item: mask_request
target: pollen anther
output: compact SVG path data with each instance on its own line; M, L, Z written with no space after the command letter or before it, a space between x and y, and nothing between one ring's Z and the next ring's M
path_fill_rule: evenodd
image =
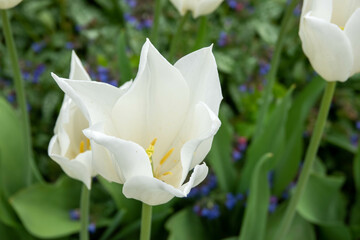
M174 149L175 148L171 148L164 156L160 161L160 165L163 165L172 153Z

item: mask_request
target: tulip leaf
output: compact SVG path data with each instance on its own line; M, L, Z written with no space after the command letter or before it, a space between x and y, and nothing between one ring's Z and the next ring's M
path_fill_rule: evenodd
M248 240L246 239L260 240L264 238L265 236L267 218L268 208L270 196L270 187L268 181L267 175L273 164L273 155L269 153L264 155L257 163L252 175L251 180L249 196L240 233L239 240Z
M273 111L265 125L264 131L255 139L251 143L247 151L245 165L242 174L239 187L239 192L245 192L247 189L252 175L255 167L260 158L266 153L270 152L274 154L275 159L278 159L283 149L285 141L285 125L287 119L288 111L291 105L291 96L293 89L292 87L277 105Z
M22 125L17 114L13 109L4 99L0 98L0 127L1 125L0 138L0 185L5 197L9 197L19 190L27 186L29 182L30 170L29 160L26 155L25 140L22 130Z
M80 222L71 220L69 216L69 211L73 209L79 208L80 198L80 192L81 184L77 181L71 179L67 177L62 177L55 185L47 184L35 184L24 190L19 192L11 198L10 202L26 229L32 234L37 237L44 238L52 238L65 236L79 231L80 227Z
M234 131L228 119L225 114L221 114L224 112L220 110L220 117L222 124L219 130L215 136L213 141L212 148L207 158L215 173L217 177L220 187L223 191L230 192L232 191L234 186L236 175L235 169L234 169L231 157L232 146L233 134Z
M132 71L129 58L128 57L126 53L127 46L126 45L126 36L125 31L121 31L118 41L118 60L120 69L121 83L124 83L132 79Z
M3 194L1 190L0 193L0 222L1 222L9 226L10 226L14 227L18 225L17 222L16 216L14 212L9 203Z
M302 217L297 213L294 217L293 221L286 236L286 240L304 240L302 239L311 240L315 240L316 238L315 231L313 225L308 222ZM275 212L275 213L270 215L267 226L267 231L265 239L268 240L274 240L276 232L277 232L284 215L287 205L288 204L281 204Z
M352 207L350 213L350 224L353 236L354 236L354 239L360 239L360 196L358 192L355 203Z
M169 232L168 240L184 240L184 239L188 240L209 239L199 217L192 212L191 208L187 208L178 212L174 215L166 222L165 227Z
M349 240L353 239L351 235L351 233L348 227L343 224L338 224L340 225L330 226L320 226L319 229L319 239L334 240L340 240L338 239L345 240Z
M274 192L276 195L280 195L291 181L293 180L298 171L300 161L302 157L303 149L303 133L307 116L317 100L325 85L325 83L322 79L316 78L301 91L294 101L289 111L286 127L286 146L284 151L276 165L274 171L275 171L274 178Z
M326 176L312 172L311 174L305 190L298 204L297 209L298 213L303 217L310 222L321 225L326 226L343 225L344 220L346 212L346 203L344 198L340 190L345 180L344 176Z

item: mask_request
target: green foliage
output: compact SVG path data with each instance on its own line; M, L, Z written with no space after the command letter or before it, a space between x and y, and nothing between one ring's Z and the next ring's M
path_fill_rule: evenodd
M80 190L81 184L78 182L63 176L55 185L43 184L36 184L18 193L11 198L11 204L15 210L25 227L29 232L35 236L42 238L52 238L65 236L79 231L80 227L80 222L71 220L69 216L69 211L79 207L80 197Z
M239 240L243 240L250 239L259 240L264 239L265 235L267 218L267 214L270 195L270 188L267 177L267 173L268 173L273 164L273 154L269 153L263 156L257 163L253 172L250 185L250 192L248 201L248 205L245 212L243 221L240 233Z

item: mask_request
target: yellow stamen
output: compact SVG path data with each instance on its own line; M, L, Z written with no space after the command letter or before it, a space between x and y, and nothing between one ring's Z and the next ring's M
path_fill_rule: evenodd
M162 176L171 175L172 175L172 172L170 171L163 173Z
M338 27L342 30L344 30L344 27Z
M174 149L175 148L171 148L164 156L160 161L160 165L163 165L172 153Z
M87 138L86 142L87 140L87 149L90 150L91 150L90 140Z
M151 159L152 155L154 152L154 147L156 143L157 139L158 138L154 138L147 149L146 148L146 152L150 160L151 161L152 161Z
M85 149L83 148L85 148L85 144L84 141L81 141L80 144L80 148L79 146L80 150L79 148L80 153L83 153Z

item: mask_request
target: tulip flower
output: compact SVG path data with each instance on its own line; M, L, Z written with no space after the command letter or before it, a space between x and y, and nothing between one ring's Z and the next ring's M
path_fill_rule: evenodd
M180 13L181 15L185 15L187 11L191 11L194 18L196 18L200 16L209 14L216 10L216 8L224 1L222 0L170 0Z
M84 135L82 131L83 130L89 127L89 122L76 104L66 95L65 96L63 102L56 124L54 131L55 134L52 138L49 144L48 153L51 158L60 165L66 174L73 178L82 181L90 190L92 173L92 155L90 141ZM75 53L74 51L72 54L71 64L70 79L77 79L86 81L90 81L90 78Z
M88 81L77 81L60 78L53 74L54 78L62 90L88 112L92 123L89 129L84 130L85 136L108 150L108 159L100 159L94 158L94 162L99 161L98 167L103 161L112 162L112 168L117 172L117 177L107 176L105 171L95 170L101 175L108 180L123 184L123 192L126 197L139 200L149 205L159 205L167 202L174 197L185 197L193 187L203 181L209 171L205 163L201 164L211 147L213 138L221 123L217 116L222 96L216 63L210 47L201 49L182 58L175 65L171 65L155 48L148 39L142 49L137 77L125 93L119 89L105 83L96 83ZM193 170L189 179L188 173ZM92 153L96 154L95 148Z
M345 81L354 74L360 72L360 1L342 0L305 0L303 6L299 33L302 43L303 51L310 61L315 70L327 81Z
M19 4L22 0L0 0L0 9L7 9L12 8Z

